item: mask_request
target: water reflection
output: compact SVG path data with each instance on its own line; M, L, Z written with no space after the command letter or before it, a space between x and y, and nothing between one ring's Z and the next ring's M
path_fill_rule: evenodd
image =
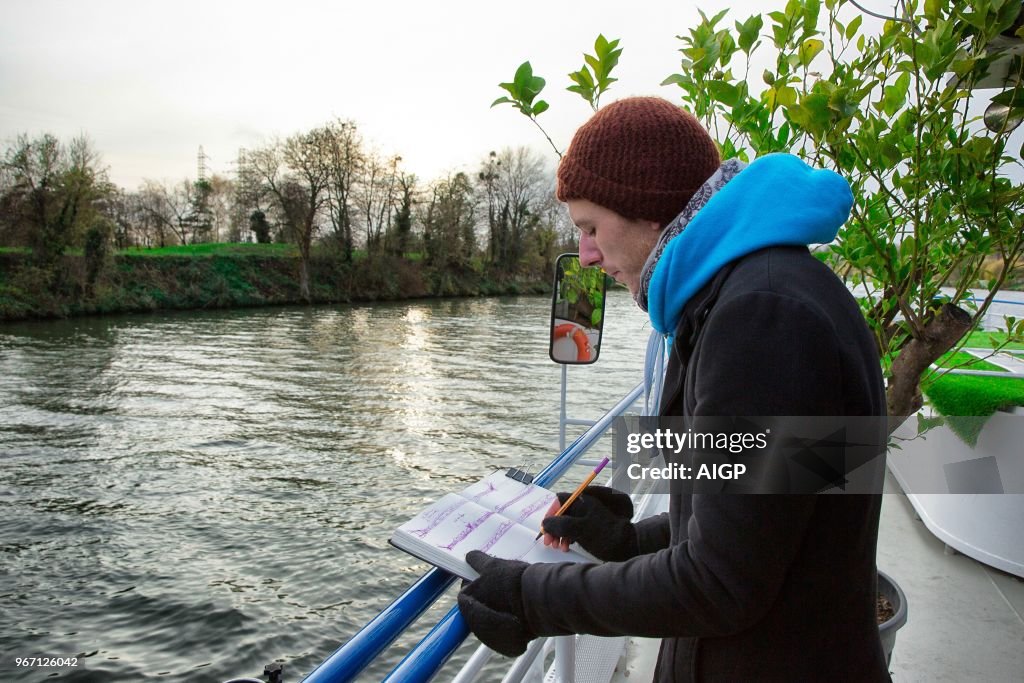
M130 682L160 673L179 680L197 669L210 681L257 673L276 656L288 660L289 680L296 680L423 572L425 565L386 545L391 531L429 500L511 463L536 468L555 455L559 368L546 359L548 299L527 298L427 301L394 304L185 313L0 326L0 640L5 651L83 657L77 674ZM644 338L641 319L625 296L611 297L601 363L569 371L575 417L593 417L638 381ZM401 644L367 674L371 680L387 673L404 651ZM28 681L39 677L1 662L0 680ZM401 642L407 646L430 626L426 621Z

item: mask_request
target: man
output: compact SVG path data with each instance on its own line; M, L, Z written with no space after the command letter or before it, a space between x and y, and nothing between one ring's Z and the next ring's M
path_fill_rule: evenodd
M806 245L832 241L853 204L848 184L832 172L811 169L790 155L768 155L746 166L734 159L720 165L716 146L694 117L659 98L629 98L605 107L578 130L558 170L558 194L580 232L580 258L583 265L598 265L626 286L671 344L660 414L687 418L741 416L885 416L885 405L878 353L857 304L836 276L810 254ZM875 621L875 550L881 495L750 495L694 494L672 481L668 514L631 524L632 508L624 494L591 486L564 517L545 519L546 543L576 541L606 562L599 565L557 564L532 565L471 553L467 559L482 575L459 593L459 606L471 629L488 645L506 655L519 654L533 637L577 633L662 637L656 681L889 680Z

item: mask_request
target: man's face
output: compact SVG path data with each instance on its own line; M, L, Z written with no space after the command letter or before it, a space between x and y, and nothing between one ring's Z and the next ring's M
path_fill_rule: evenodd
M580 263L584 266L599 266L617 281L626 285L634 296L639 288L641 271L660 234L661 226L654 222L641 219L628 219L611 210L584 199L571 199L567 203L570 218L580 232L579 245Z

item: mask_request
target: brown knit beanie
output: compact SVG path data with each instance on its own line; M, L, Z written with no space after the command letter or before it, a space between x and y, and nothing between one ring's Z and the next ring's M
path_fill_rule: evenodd
M664 227L677 215L706 180L720 167L720 157L714 141L694 116L664 99L653 97L635 97L620 100L601 109L577 131L557 170L557 196L559 200L584 199L614 211L626 218L652 220Z

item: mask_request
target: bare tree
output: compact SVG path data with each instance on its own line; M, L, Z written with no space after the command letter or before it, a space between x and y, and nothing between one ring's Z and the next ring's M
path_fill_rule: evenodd
M383 245L382 239L391 223L392 217L396 207L399 174L398 167L402 157L396 156L386 159L376 152L371 152L366 157L355 193L354 198L363 222L366 249L370 254L379 251Z
M496 152L492 150L489 154L487 160L482 163L477 178L480 189L487 207L488 243L488 260L492 263L497 263L499 259L499 249L501 240L499 236L500 225L498 215L499 209L498 188L499 172L501 163Z
M482 190L488 209L488 227L491 242L488 246L491 262L511 271L517 268L521 259L526 253L526 243L532 232L539 224L543 207L549 200L553 183L544 158L529 147L505 148L498 154L492 153L484 163L478 177L478 185Z
M354 205L353 192L365 158L362 141L354 122L337 120L325 126L327 158L330 170L328 189L330 217L334 237L341 249L345 260L351 262L354 248L353 221Z
M142 241L145 246L165 247L168 243L168 237L178 233L174 228L175 215L167 201L168 190L160 181L145 179L135 195L139 213L138 227L143 237Z
M117 249L124 249L138 243L139 237L137 227L142 220L141 207L137 194L128 192L121 188L115 188L103 203L103 212L111 221L113 225L113 236L114 244Z
M184 245L189 243L193 228L191 217L193 202L192 184L187 178L174 185L170 186L160 181L145 179L139 193L143 210L146 214L148 224L154 227L160 246L165 246L167 233L174 235L178 243Z
M307 301L311 301L309 266L312 242L318 227L318 219L327 206L330 175L327 150L329 135L321 128L293 136L252 153L249 158L252 170L264 189L274 201L295 244L300 248L300 294Z

